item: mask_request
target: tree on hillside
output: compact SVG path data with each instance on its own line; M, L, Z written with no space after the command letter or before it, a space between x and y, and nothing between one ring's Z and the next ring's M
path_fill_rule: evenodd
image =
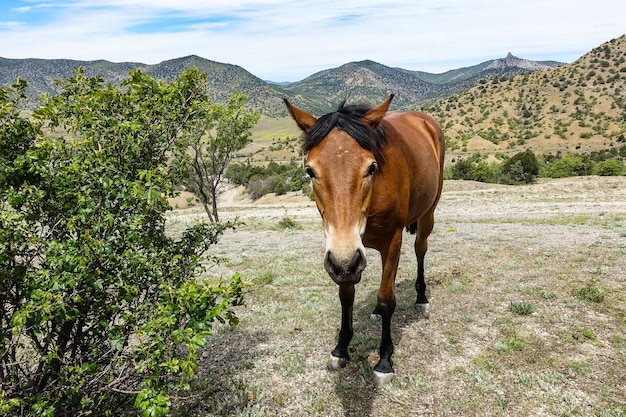
M533 182L539 173L539 164L537 159L532 150L528 149L526 151L515 154L514 156L504 161L502 165L502 178L504 183L509 184L529 184Z
M179 166L187 165L191 189L200 200L210 221L219 221L217 199L223 180L226 168L237 152L251 142L251 130L261 116L255 111L247 111L245 107L247 100L245 95L235 91L226 105L215 104L207 108L192 130L186 135L186 143L189 148L190 155L181 156L177 162Z
M242 303L241 280L235 275L228 284L199 279L208 251L228 225L202 223L174 235L166 233L164 213L170 209L167 198L174 195L174 184L179 182L178 173L169 169L170 151L183 148L179 142L207 106L206 79L196 70L186 71L171 83L159 82L138 71L132 71L121 87L104 84L99 77L87 78L79 68L73 77L60 84L61 94L47 99L33 121L20 115L19 102L26 84L20 82L11 89L0 89L0 414L25 416L137 414L132 405L150 416L167 415L172 404L172 394L186 389L197 365L198 354L216 320L234 325L238 322L232 307ZM53 129L62 126L70 138L41 134L39 126L44 124Z

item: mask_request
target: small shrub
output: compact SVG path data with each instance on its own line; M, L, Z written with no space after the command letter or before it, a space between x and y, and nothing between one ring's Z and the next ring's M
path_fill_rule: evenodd
M521 301L517 301L515 302L511 302L509 306L509 311L517 315L523 316L532 314L534 311L534 307L532 303Z
M291 218L287 216L281 219L278 223L279 228L284 229L301 229L301 225Z
M275 279L279 277L278 273L271 269L267 269L260 272L254 283L257 286L262 286L271 284Z
M592 341L597 341L597 337L595 333L592 331L588 329L582 328L580 331L581 335L586 339Z
M605 297L605 292L601 289L592 281L591 281L582 287L574 290L573 293L574 296L584 301L599 303L603 302Z
M508 338L502 342L498 342L495 347L496 351L503 353L508 353L522 351L526 345L524 341L517 338Z
M588 329L584 328L578 328L573 330L566 336L566 340L570 343L574 344L578 344L590 341L591 342L596 342L598 338L596 334L592 331Z
M266 167L258 166L249 164L235 163L230 164L225 173L225 175L232 183L245 186L248 193L253 200L255 200L269 193L274 193L278 195L282 195L290 191L302 191L304 195L309 193L311 188L310 183L303 171L302 166L293 162L289 164L279 164L271 160Z

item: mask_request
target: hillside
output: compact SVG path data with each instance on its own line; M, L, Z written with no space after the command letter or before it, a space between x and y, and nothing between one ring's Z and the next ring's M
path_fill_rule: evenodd
M484 152L489 154L518 152L527 148L543 153L587 151L607 148L625 142L626 126L626 103L624 94L626 86L626 36L621 36L596 48L572 63L555 68L508 78L495 77L490 81L482 81L465 92L442 101L426 109L441 123L447 138L450 158L469 155L476 152Z
M0 57L0 86L11 86L18 77L26 80L28 84L27 95L30 101L31 107L35 107L39 97L46 93L55 95L59 91L54 80L65 80L71 77L75 68L79 66L83 67L86 76L92 77L99 74L107 82L117 84L127 77L129 71L136 68L145 71L148 66L144 64L127 62L121 63L113 63L105 60L91 61L82 61L59 59L54 60L36 59L8 59Z
M19 76L30 84L27 93L31 101L31 107L35 107L39 97L45 93L55 94L59 91L54 81L70 78L75 67L82 66L87 76L101 75L105 82L118 83L125 78L131 69L136 68L158 79L173 80L181 71L195 66L208 75L208 86L214 101L223 103L236 89L249 96L249 106L258 110L265 116L278 117L287 115L282 102L283 97L290 97L295 104L315 114L321 114L331 110L342 100L347 98L353 101L374 103L383 100L391 91L396 94L394 108L403 109L435 102L472 86L481 80L543 69L546 64L523 60L511 56L440 74L432 74L390 67L371 61L354 62L316 73L298 82L283 86L264 81L239 66L215 62L194 55L162 62L155 65L136 63L114 63L106 61L43 60L39 59L12 59L0 58L0 86L12 85ZM549 63L552 67L560 63Z

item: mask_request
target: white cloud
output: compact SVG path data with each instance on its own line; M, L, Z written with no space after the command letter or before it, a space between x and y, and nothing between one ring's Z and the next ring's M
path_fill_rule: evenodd
M177 0L60 0L53 3L36 1L20 2L20 7L14 8L6 22L0 22L0 56L18 58L22 57L92 59L153 63L190 54L221 62L236 64L263 78L278 80L294 80L303 78L317 71L355 60L371 59L386 65L433 72L439 72L503 56L510 52L525 58L571 61L592 48L624 33L626 26L626 5L609 0L596 0L590 8L588 2L529 0L525 2L488 0L430 2L409 0L380 1L334 0Z

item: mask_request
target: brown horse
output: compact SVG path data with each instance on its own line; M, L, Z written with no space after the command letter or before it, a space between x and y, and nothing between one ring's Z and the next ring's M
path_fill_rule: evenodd
M387 100L374 108L340 105L337 111L317 118L284 100L290 114L305 134L303 148L307 155L305 170L310 178L317 207L321 215L326 239L324 266L329 275L339 286L339 296L342 308L342 316L337 345L330 355L329 369L338 370L344 367L349 359L348 346L353 335L352 317L355 288L366 265L364 247L374 248L380 252L382 260L382 277L378 293L378 303L373 313L382 317L382 334L380 346L380 359L374 370L376 383L380 385L392 379L394 371L391 362L393 347L390 324L396 305L395 282L404 228L417 235L415 245L418 267L415 287L417 292L416 308L424 312L428 306L424 273L424 259L427 248L427 239L434 226L434 212L442 191L444 154L444 135L434 119L420 112L387 112L394 95L390 95Z

